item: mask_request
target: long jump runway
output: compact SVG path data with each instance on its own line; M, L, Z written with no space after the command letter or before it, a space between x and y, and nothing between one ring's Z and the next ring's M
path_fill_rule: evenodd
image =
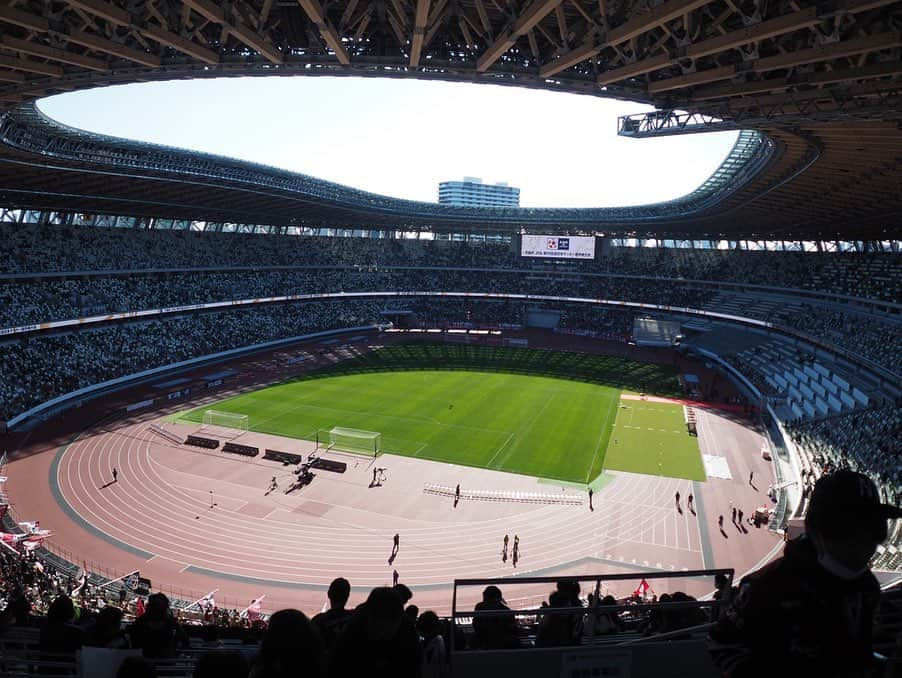
M390 584L393 570L417 593L414 602L447 612L450 602L450 583L456 578L613 572L674 571L719 566L742 568L755 562L773 539L726 551L727 544L709 544L710 516L675 511L674 494L695 492L702 507L710 484L620 472L594 496L594 511L589 510L586 492L518 475L389 455L373 459L344 457L349 464L344 475L319 471L311 485L285 495L294 466L172 444L152 431L147 421L88 432L53 454L49 477L58 505L80 529L68 531L57 525L55 541L80 556L78 533L84 531L112 546L123 557L122 569L137 567L159 585L216 587L240 600L266 592L269 600L311 611L322 605L327 584L337 575L349 578L359 598L371 587ZM582 499L580 506L463 499L455 509L452 499L423 493L424 483L540 494L573 494ZM520 536L520 558L516 570L501 554L504 534ZM681 582L681 588L698 596L710 591L710 582ZM386 469L386 483L370 488L374 463ZM400 550L391 562L393 534L400 535ZM251 432L236 441L257 444ZM273 475L279 489L266 493Z

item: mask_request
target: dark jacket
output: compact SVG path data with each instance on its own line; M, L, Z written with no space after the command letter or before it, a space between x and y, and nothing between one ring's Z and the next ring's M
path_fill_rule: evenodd
M880 595L879 584L869 571L853 580L845 581L831 574L818 563L814 546L807 538L803 537L787 543L783 557L744 578L740 584L738 594L712 631L710 649L716 664L729 678L794 676L817 676L821 678L856 678L870 675L872 625Z
M141 649L145 657L154 658L161 658L174 657L178 646L187 645L187 636L176 621L170 615L154 620L149 613L137 619L129 628L128 633L131 639L132 647Z
M405 616L401 620L400 625L393 637L386 640L373 640L368 631L368 616L359 610L349 620L333 649L328 674L330 678L359 678L365 676L369 678L421 678L421 658L419 640L412 621Z
M519 646L517 627L513 611L508 614L485 616L474 616L473 625L476 647L480 649L502 649L515 648ZM505 604L499 601L484 601L476 604L475 610L510 610Z

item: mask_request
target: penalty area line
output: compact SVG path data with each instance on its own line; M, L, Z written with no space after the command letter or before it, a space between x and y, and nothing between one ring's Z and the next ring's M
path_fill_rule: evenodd
M491 468L494 461L504 448L509 444L513 437L514 437L515 433L511 432L505 442L499 448L493 456L489 461L487 465L488 468Z
M612 433L615 423L611 421L611 413L614 405L614 401L612 398L609 404L608 415L606 418L605 424L601 429L591 463L588 469L585 483L589 483L590 479L591 473L600 448L600 445L606 429L609 425Z

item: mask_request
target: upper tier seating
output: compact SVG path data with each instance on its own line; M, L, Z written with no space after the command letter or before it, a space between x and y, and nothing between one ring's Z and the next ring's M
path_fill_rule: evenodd
M561 270L560 261L524 260L511 244L454 243L445 241L277 236L249 234L127 229L0 223L0 273L38 273L56 271L74 271L324 265L379 266L417 265L440 266L476 266L490 268L527 268ZM732 282L814 290L898 302L902 285L902 273L897 254L858 254L767 252L657 248L612 247L600 250L595 260L565 264L569 270Z

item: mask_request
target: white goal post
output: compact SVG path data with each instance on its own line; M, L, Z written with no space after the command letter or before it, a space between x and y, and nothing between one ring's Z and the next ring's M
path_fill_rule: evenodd
M249 416L245 414L241 414L214 410L205 410L203 418L203 424L201 430L208 429L214 427L217 429L231 429L235 436L245 433L249 430Z
M334 427L330 429L321 429L317 431L316 440L316 449L336 450L361 454L376 457L382 450L382 442L381 433L372 431L361 430L343 427Z

